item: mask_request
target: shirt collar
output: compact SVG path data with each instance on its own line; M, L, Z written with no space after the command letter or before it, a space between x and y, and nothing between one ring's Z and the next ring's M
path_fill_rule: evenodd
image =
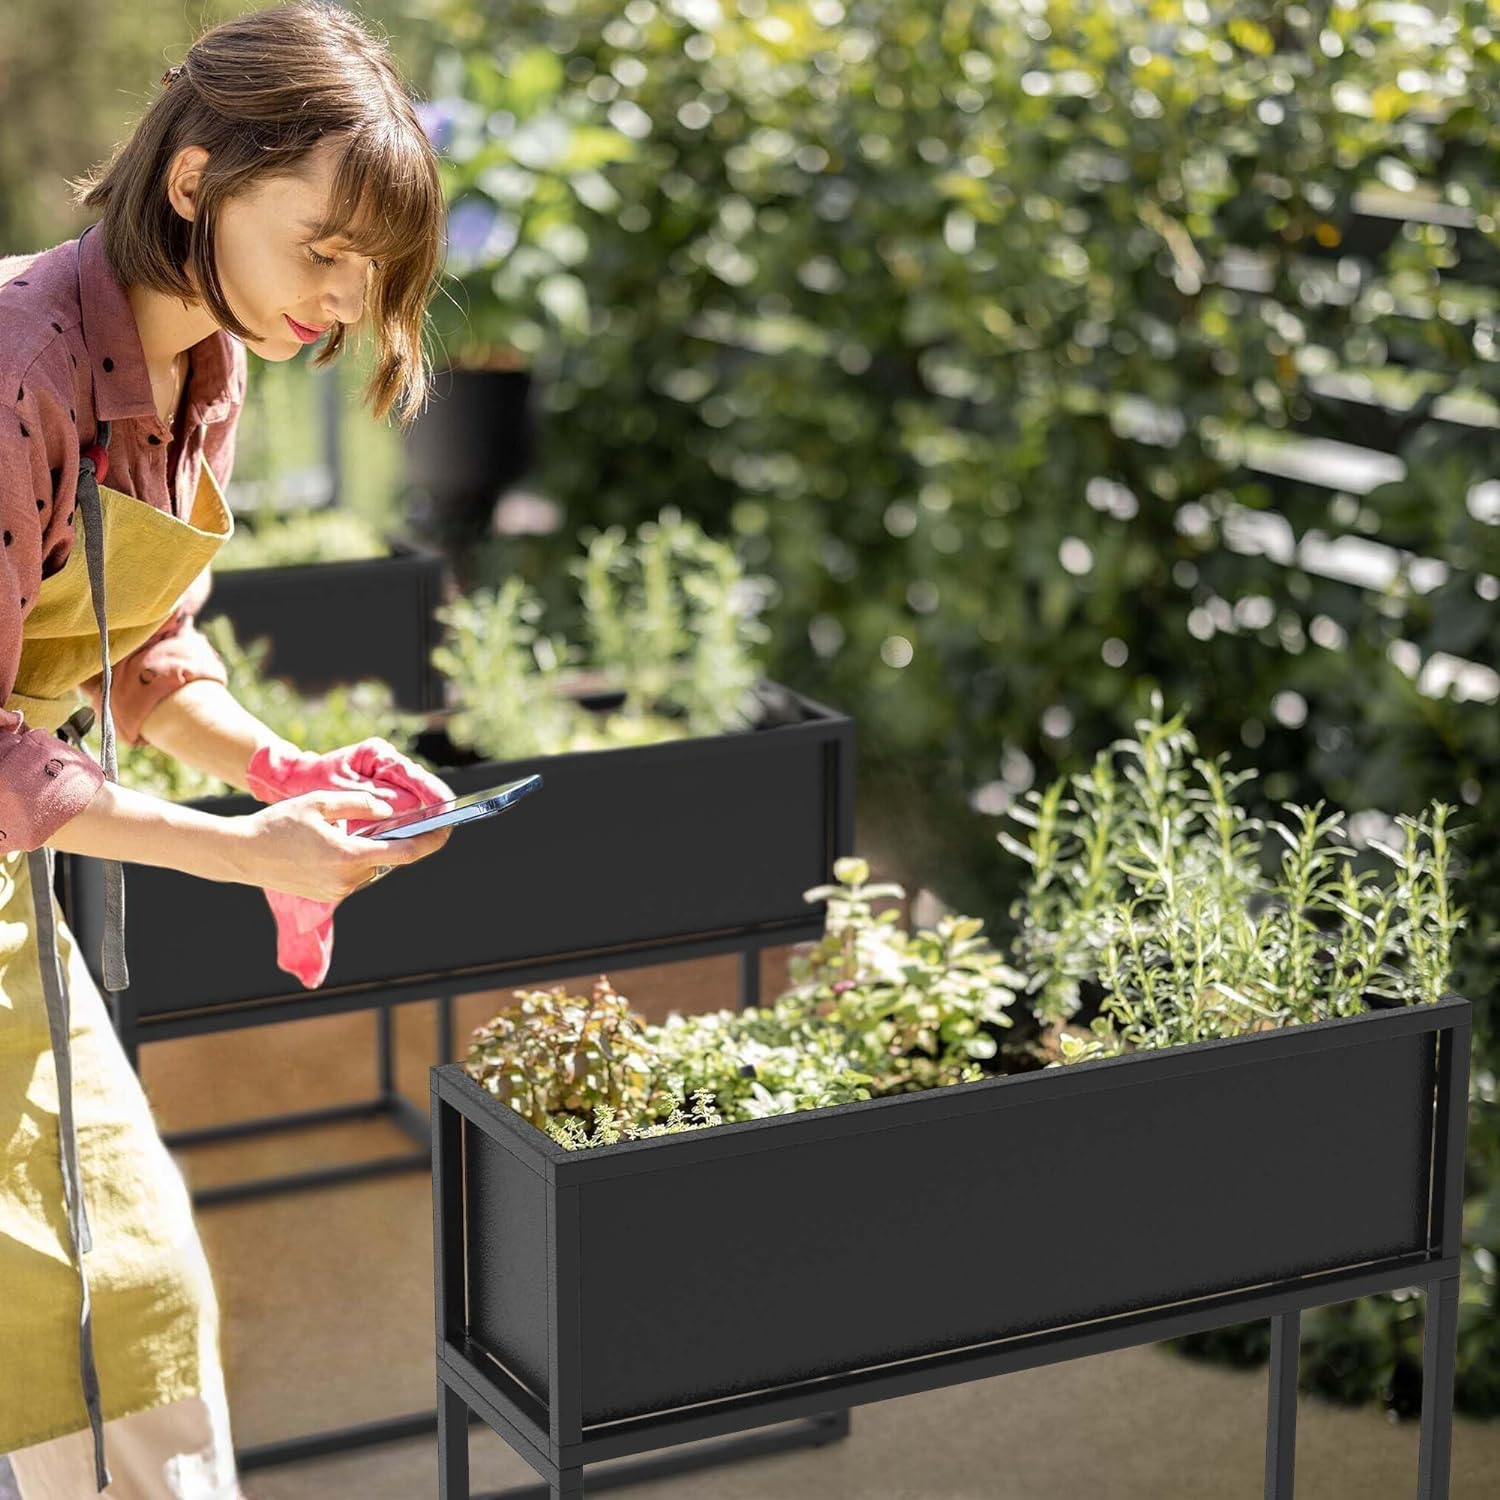
M81 334L91 363L97 416L101 419L143 418L161 428L133 309L105 253L103 237L95 223L84 230L76 243ZM230 335L220 328L190 347L187 421L190 426L223 420L231 414L235 398L235 379Z

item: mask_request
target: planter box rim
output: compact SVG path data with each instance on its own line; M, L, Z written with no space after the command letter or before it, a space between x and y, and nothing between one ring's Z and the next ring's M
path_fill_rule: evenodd
M218 567L213 570L215 582L233 576L252 576L265 577L278 574L346 571L357 568L385 565L410 566L415 563L430 563L436 559L436 555L414 550L408 551L393 551L368 557L252 565L243 567Z
M798 701L819 711L819 716L796 724L777 725L764 729L735 730L711 735L699 735L638 745L622 745L548 753L506 761L481 759L466 767L441 767L450 770L476 770L484 766L503 766L532 761L566 761L575 757L626 752L671 754L682 753L707 743L747 744L763 742L768 735L824 733L831 727L852 723L849 716L805 697L794 689L786 688L787 693ZM174 805L221 815L228 804L250 802L256 809L262 805L247 791L234 791L185 800ZM415 710L407 711L428 721L420 732L445 732L446 721L452 717L453 709L435 709L423 714Z
M509 765L541 760L562 761L576 757L625 752L674 754L709 743L738 744L762 743L770 735L823 734L831 727L853 723L849 715L811 699L795 689L768 679L759 679L783 690L798 703L814 711L814 716L793 724L783 724L762 728L728 730L709 734L698 734L634 745L619 745L550 752L507 760L481 759L474 765ZM445 733L448 721L460 710L445 708L435 711L429 729ZM453 749L464 749L454 744Z
M1289 1052L1359 1044L1372 1038L1358 1028L1379 1027L1391 1035L1470 1027L1472 1002L1451 990L1436 1000L1373 1009L1357 1014L1225 1038L1213 1038L1161 1048L894 1095L786 1112L758 1119L580 1149L566 1148L471 1078L461 1060L430 1068L431 1089L461 1108L467 1100L495 1119L515 1155L533 1169L560 1183L626 1175L667 1165L663 1158L649 1159L645 1155L669 1147L706 1148L708 1154L730 1155L794 1144L796 1136L773 1139L771 1132L806 1132L830 1125L839 1134L890 1128L877 1113L921 1102L924 1120L976 1108L979 1102L1008 1089L1007 1104L1025 1103L1037 1088L1092 1091L1145 1084L1161 1073L1196 1072L1280 1057Z

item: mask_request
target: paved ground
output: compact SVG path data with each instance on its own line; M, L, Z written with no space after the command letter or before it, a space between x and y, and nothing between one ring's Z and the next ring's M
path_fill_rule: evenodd
M732 1500L857 1497L862 1500L1256 1500L1262 1493L1264 1375L1198 1365L1150 1346L858 1408L848 1442L631 1487L636 1500L707 1495ZM224 1344L236 1439L240 1446L432 1408L431 1201L425 1175L412 1175L199 1211L199 1224L218 1283L225 1316ZM361 1098L372 1089L373 1018L349 1015L151 1045L143 1054L142 1073L163 1130ZM1405 1500L1415 1494L1416 1426L1302 1399L1298 1496L1307 1500ZM313 1497L425 1500L436 1495L435 1442L423 1438L343 1456L253 1472L245 1478L249 1500L309 1500ZM189 1180L200 1184L385 1152L401 1138L377 1122L182 1154ZM610 975L646 1014L734 1003L735 961L717 959ZM1453 1500L1493 1500L1500 1491L1500 1424L1460 1423L1455 1444ZM425 1108L433 1006L417 1003L398 1012L399 1082ZM472 1437L475 1492L529 1482L534 1477L491 1433L476 1427ZM467 998L458 1012L463 1035L506 999L501 992ZM765 993L782 984L785 953L772 951L765 964ZM9 1498L0 1463L0 1500Z

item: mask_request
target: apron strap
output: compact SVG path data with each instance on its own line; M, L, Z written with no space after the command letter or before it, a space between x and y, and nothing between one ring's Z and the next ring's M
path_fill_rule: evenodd
M54 850L45 846L27 854L36 918L40 969L58 1087L61 1175L65 1193L70 1235L81 1288L79 1355L81 1384L93 1439L96 1485L100 1493L112 1482L105 1455L101 1393L94 1353L90 1294L82 1257L93 1248L83 1193L73 1110L70 997L58 945L53 909ZM106 780L117 782L116 748L111 703L111 669L105 600L103 523L94 456L85 452L80 461L76 502L83 512L85 550L93 606L100 636L103 675L101 696L103 767ZM106 989L118 991L128 987L123 935L124 907L123 868L119 861L105 861L105 925L102 959ZM97 442L107 450L110 424L99 421ZM76 718L69 721L75 741L82 735Z
M82 1190L73 1111L69 994L60 959L52 907L54 851L45 845L27 854L37 925L37 945L55 1067L58 1094L61 1165L70 1237L81 1289L79 1336L79 1367L83 1394L93 1435L96 1485L101 1493L112 1480L105 1458L101 1395L94 1351L90 1292L82 1258L93 1247Z
M111 703L112 680L105 594L103 521L94 460L86 453L81 459L76 497L83 514L85 547L93 607L101 643L101 762L106 780L117 782L116 738ZM101 955L105 987L112 992L120 992L129 986L124 944L124 888L123 865L118 861L104 861L105 899L105 922ZM107 450L110 431L109 422L99 421L97 442Z

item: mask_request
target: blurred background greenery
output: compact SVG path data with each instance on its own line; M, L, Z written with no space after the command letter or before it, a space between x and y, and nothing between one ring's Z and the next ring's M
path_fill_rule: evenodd
M639 521L674 503L775 579L770 675L854 714L860 728L860 833L908 888L924 887L1002 933L1024 869L996 847L999 815L1028 788L1083 765L1142 711L1152 685L1187 707L1203 750L1259 767L1263 805L1326 798L1351 812L1355 842L1390 834L1390 818L1438 796L1460 805L1461 898L1471 913L1454 982L1478 1007L1457 1402L1467 1412L1500 1412L1500 1153L1496 913L1500 906L1500 440L1500 201L1500 5L1188 0L550 0L368 0L358 11L389 34L441 153L450 208L448 285L433 305L434 362L505 353L532 371L541 445L525 487L559 508L553 531L494 531L474 553L481 581L523 574L562 612L579 527ZM0 31L0 245L19 252L78 233L63 181L108 151L195 34L181 15L81 0ZM231 500L334 501L387 525L405 514L401 437L351 404L364 372L254 362ZM1305 1317L1303 1387L1410 1413L1420 1387L1421 1299L1395 1295ZM1264 1358L1263 1323L1183 1342L1230 1359ZM195 27L247 8L203 3Z

